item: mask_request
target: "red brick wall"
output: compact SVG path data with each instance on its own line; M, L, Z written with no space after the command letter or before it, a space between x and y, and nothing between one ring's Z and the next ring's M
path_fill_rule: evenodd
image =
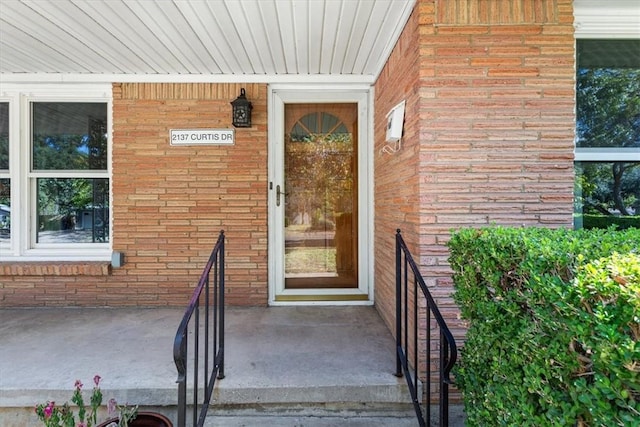
M393 286L395 279L395 235L398 227L413 251L417 251L421 221L420 206L419 148L420 144L419 129L419 59L419 13L415 9L394 49L375 86L375 107L374 134L375 140L374 169L375 231L374 238L375 258L375 304L388 325L394 325L395 293ZM395 148L395 144L389 144L385 141L387 120L385 115L402 100L406 100L404 129L400 150L392 154L385 147Z
M384 118L390 108L403 98L407 100L405 131L401 150L394 155L376 154L375 166L376 230L376 303L387 323L393 326L390 298L394 278L388 270L393 264L393 229L400 227L421 268L422 274L458 338L462 339L465 327L457 319L458 311L451 298L452 288L446 243L451 229L496 224L553 227L570 227L572 222L574 114L574 56L572 0L512 0L508 2L419 0L409 23L376 84L375 141L377 150L384 145Z
M267 145L266 84L126 84L113 85L113 250L125 253L125 267L112 269L99 264L93 267L65 265L60 268L40 264L20 265L19 272L7 270L2 278L0 305L8 306L107 306L183 306L187 304L220 230L225 229L227 249L226 270L227 302L232 305L267 305ZM236 129L234 146L170 146L169 129L232 128L230 103L240 92L240 87L246 87L247 98L254 104L252 128Z

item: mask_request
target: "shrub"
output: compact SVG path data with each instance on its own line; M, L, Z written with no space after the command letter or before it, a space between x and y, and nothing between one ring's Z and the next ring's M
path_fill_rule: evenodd
M582 220L582 225L585 229L600 228L606 229L611 227L612 225L621 230L633 227L638 228L640 227L640 216L619 216L595 214L586 214L582 215L576 215L574 220Z
M496 228L466 229L454 233L449 243L451 252L450 263L454 271L455 298L469 327L456 374L456 382L463 395L468 424L480 426L504 425L541 426L625 426L640 425L640 249L640 230L554 230L539 228Z

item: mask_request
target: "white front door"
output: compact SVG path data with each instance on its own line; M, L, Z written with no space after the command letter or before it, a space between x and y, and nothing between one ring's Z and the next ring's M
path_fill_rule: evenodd
M270 304L312 303L337 304L372 303L372 267L371 220L372 202L370 196L371 155L368 90L346 91L271 88L270 92L269 151L269 298Z

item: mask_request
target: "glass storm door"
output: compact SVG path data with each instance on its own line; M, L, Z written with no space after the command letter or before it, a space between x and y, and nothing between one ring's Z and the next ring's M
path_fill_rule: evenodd
M284 161L284 269L285 289L326 288L358 288L357 187L357 103L336 104L285 104Z

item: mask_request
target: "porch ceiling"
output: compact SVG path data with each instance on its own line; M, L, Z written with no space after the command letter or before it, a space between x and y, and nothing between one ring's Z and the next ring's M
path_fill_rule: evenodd
M36 75L48 80L96 79L101 80L166 79L246 81L272 81L285 78L327 79L336 78L349 81L373 81L380 72L417 0L109 0L0 0L0 72L4 81Z

